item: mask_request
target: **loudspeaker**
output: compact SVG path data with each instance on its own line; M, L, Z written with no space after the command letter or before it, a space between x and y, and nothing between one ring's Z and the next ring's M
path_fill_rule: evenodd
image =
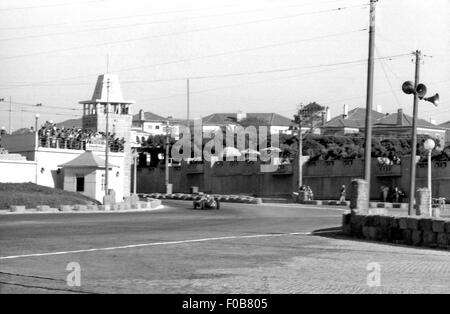
M424 84L418 84L417 89L416 87L416 92L419 98L419 99L423 99L427 92L427 88L426 87Z
M403 92L407 94L411 94L414 93L414 86L413 82L409 81L407 81L403 83L402 88Z
M424 98L424 100L432 103L436 106L438 106L439 105L440 97L438 93L437 92L434 96L426 98Z

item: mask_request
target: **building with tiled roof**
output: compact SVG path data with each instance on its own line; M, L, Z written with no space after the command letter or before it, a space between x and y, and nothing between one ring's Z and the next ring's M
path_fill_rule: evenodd
M268 127L271 133L289 133L293 123L291 119L276 113L249 113L239 112L235 113L215 113L202 118L203 130L205 132L219 130L222 127L234 127L240 124L241 121L246 120L251 123L253 123L255 127L264 126Z
M443 123L439 125L439 127L444 128L446 131L446 144L449 145L450 145L450 121Z
M179 119L174 119L170 117L164 117L160 115L156 114L152 112L145 112L141 109L137 115L133 115L132 122L132 134L131 139L132 143L139 146L139 142L137 139L147 138L150 136L161 135L165 135L165 124L168 119L172 130L172 135L177 137L179 133L179 127L186 122Z
M373 135L384 136L404 136L408 137L411 135L413 119L411 116L405 114L402 109L399 109L397 113L389 114L382 118L374 121L373 130ZM422 135L428 135L436 139L442 140L440 141L445 144L446 136L446 130L443 128L425 120L418 118L417 121L417 134Z
M105 169L105 160L100 157L92 152L93 151L86 151L86 152L78 156L72 160L68 162L61 165L58 165L58 167L65 168L86 168L101 169ZM110 163L109 162L108 167L108 168L119 167Z
M372 120L373 134L380 137L389 136L410 136L412 125L412 117L404 113L402 109L398 109L397 113L390 114L386 114L376 111L372 111ZM343 135L348 134L363 133L365 130L366 108L356 108L346 113L345 108L343 114L335 117L322 125L321 128L321 133L327 135ZM432 123L422 119L417 119L417 131L419 135L429 135L444 142L446 138L446 130L443 126L438 126Z
M343 114L339 115L324 123L321 127L321 133L325 135L335 135L339 134L342 135L347 134L358 133L365 128L366 110L365 108L356 108L352 110L347 112L345 108ZM372 110L372 117L373 121L383 118L385 114Z

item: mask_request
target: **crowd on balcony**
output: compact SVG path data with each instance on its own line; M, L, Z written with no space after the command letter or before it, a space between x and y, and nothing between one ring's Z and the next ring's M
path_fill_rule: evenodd
M106 144L106 134L103 132L94 132L93 130L87 129L57 127L57 125L48 121L38 130L38 139L40 147L58 148L65 149L86 149L86 144ZM125 140L124 138L119 139L113 134L109 133L109 147L112 152L123 152L124 148Z

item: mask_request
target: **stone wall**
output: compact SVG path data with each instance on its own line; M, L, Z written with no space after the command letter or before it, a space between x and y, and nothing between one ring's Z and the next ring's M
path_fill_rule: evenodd
M443 219L415 216L397 216L375 215L364 215L353 212L343 214L343 233L351 237L375 241L380 241L390 243L429 247L450 250L450 219Z

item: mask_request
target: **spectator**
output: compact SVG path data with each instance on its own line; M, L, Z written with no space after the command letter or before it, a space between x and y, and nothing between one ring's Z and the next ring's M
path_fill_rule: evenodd
M387 202L389 194L389 188L386 186L382 186L381 188L382 198L383 202Z
M47 121L38 131L39 144L44 147L74 149L85 149L87 144L94 144L99 143L104 144L107 138L111 152L121 152L124 150L125 138L116 138L114 134L109 133L107 137L104 132L95 132L89 129L81 130L83 129L69 128L59 128L51 121Z
M314 199L314 195L312 190L309 185L308 187L307 185L306 190L307 200L312 200Z
M346 186L344 185L342 185L340 192L340 202L345 202L346 200Z

